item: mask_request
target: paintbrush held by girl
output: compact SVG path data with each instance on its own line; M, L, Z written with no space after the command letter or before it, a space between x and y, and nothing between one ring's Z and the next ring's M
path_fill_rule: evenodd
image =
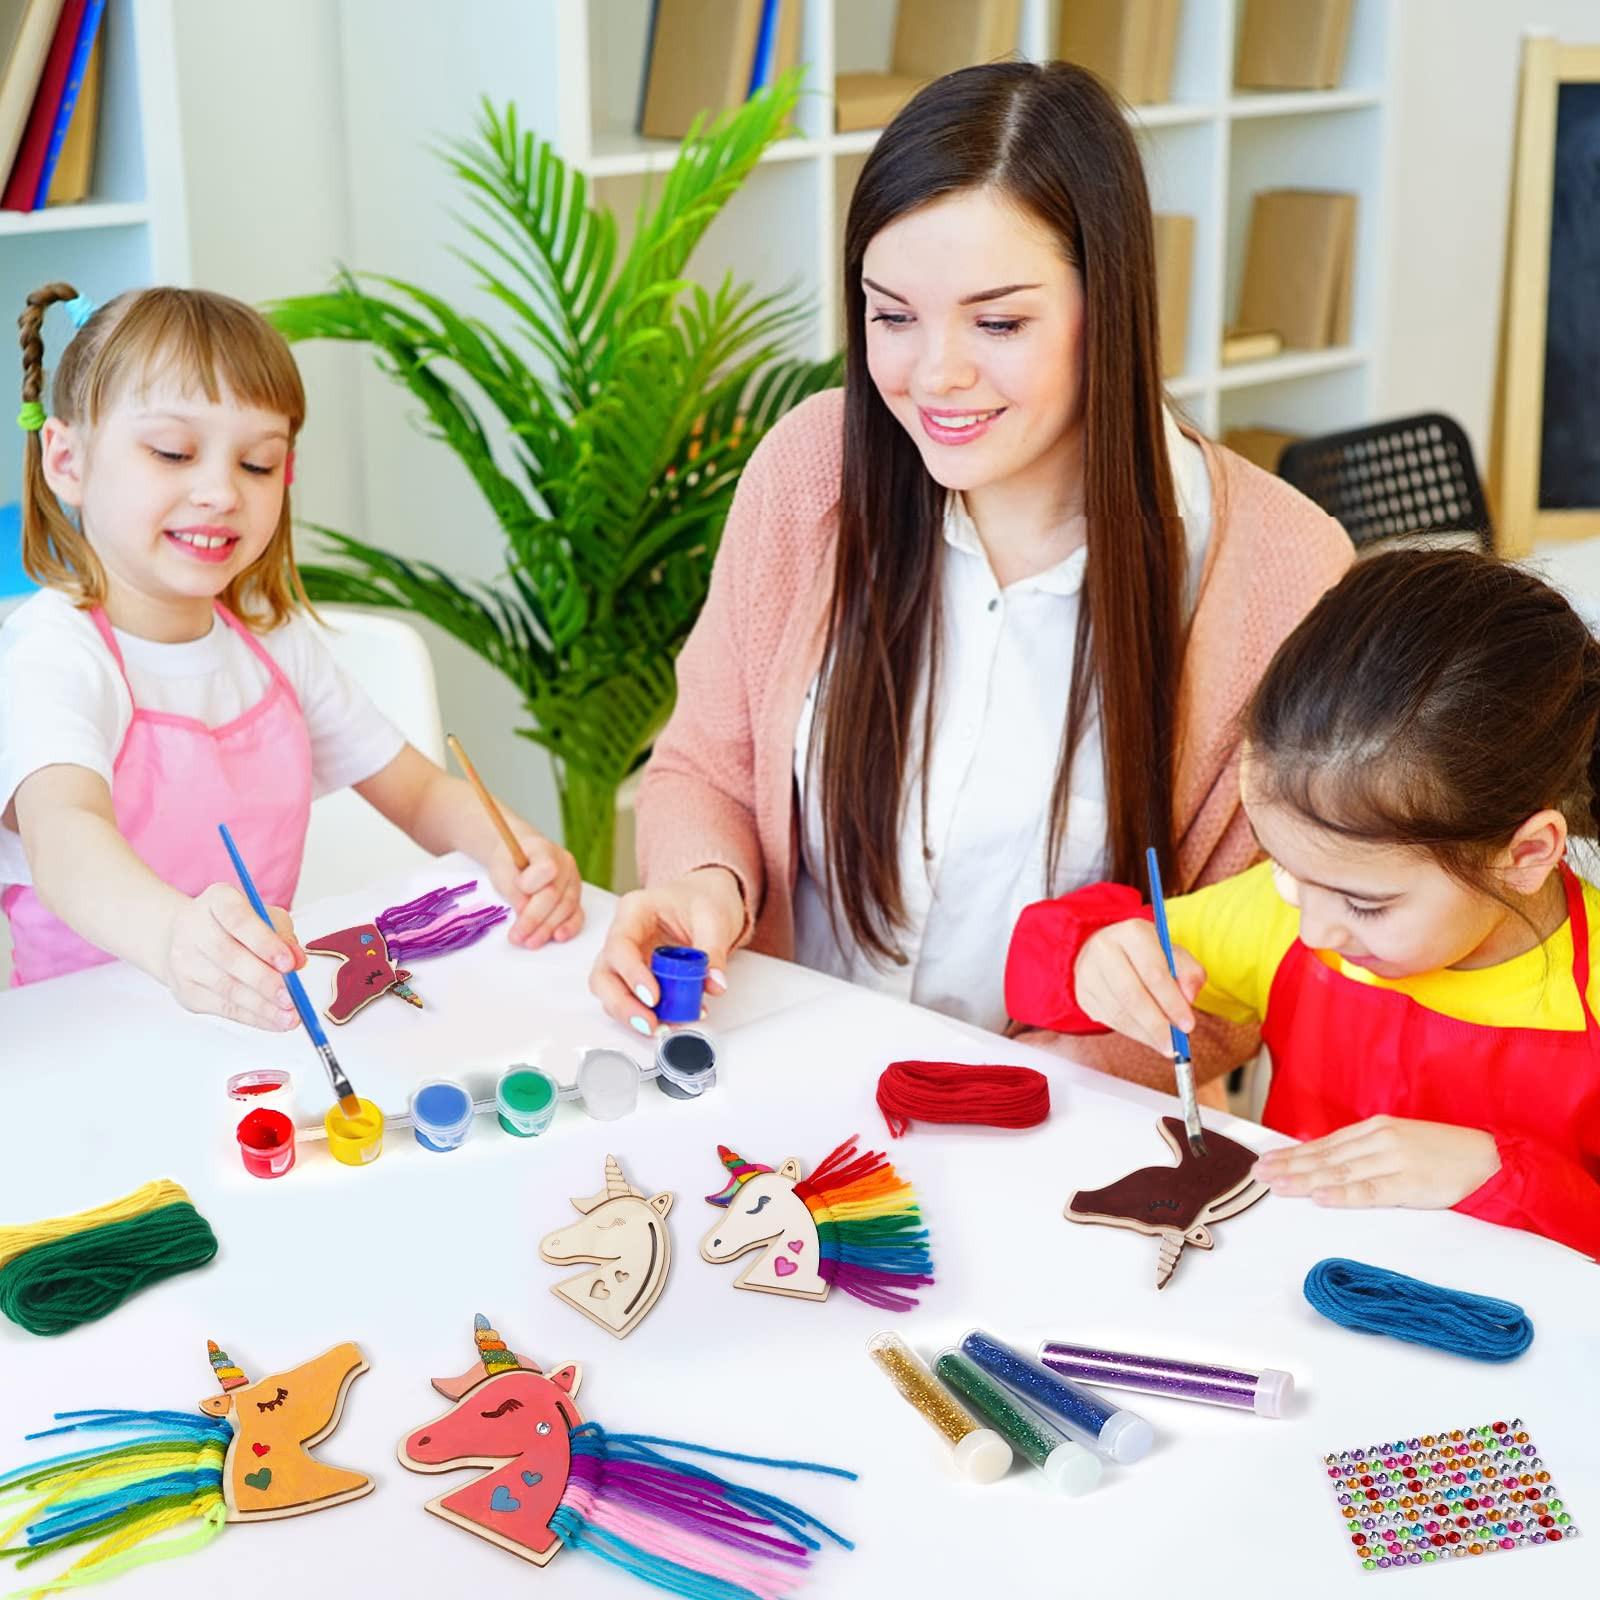
M1353 569L1282 644L1246 714L1240 790L1265 862L1229 880L1167 902L1178 965L1174 981L1136 889L1105 883L1026 908L1014 932L1007 968L1007 1003L1018 1020L1072 1034L1111 1030L1165 1049L1170 1025L1192 1029L1196 1010L1260 1024L1273 1066L1264 1122L1307 1143L1263 1155L1255 1171L1278 1193L1338 1206L1450 1207L1600 1254L1600 997L1592 942L1600 933L1600 893L1568 866L1568 841L1600 832L1600 646L1562 596L1524 570L1466 551L1409 551L1379 556Z
M267 1028L292 1028L298 1020L281 975L305 962L286 912L299 877L312 795L349 786L432 853L463 850L485 865L497 891L513 906L512 941L530 947L573 936L582 922L574 857L517 817L510 822L529 863L520 871L469 787L420 754L339 668L311 617L293 560L289 495L294 445L306 412L300 377L285 340L248 305L208 292L160 287L125 294L96 309L64 283L30 293L22 316L23 560L40 587L0 628L0 901L11 923L14 983L37 981L120 956L167 984L185 1006ZM270 929L236 888L216 830L229 825L274 911ZM44 405L44 316L60 302L77 328L56 359L50 407Z

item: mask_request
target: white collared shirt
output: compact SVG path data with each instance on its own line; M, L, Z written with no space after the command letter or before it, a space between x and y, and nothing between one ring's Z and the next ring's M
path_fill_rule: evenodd
M801 828L801 857L795 893L796 957L801 963L998 1031L1004 1026L1003 973L1011 931L1026 904L1103 878L1106 853L1106 790L1098 717L1092 712L1071 771L1068 813L1055 880L1045 885L1052 788L1059 757L1075 654L1075 633L1087 552L1084 546L1049 569L1001 589L960 495L948 498L943 528L941 669L928 779L926 860L916 777L908 785L900 826L900 877L908 923L898 941L905 960L880 969L855 943L841 920L842 948L835 938L824 888L825 859L816 786L807 771L818 682L812 680L797 728L793 757ZM1211 488L1202 452L1167 416L1166 434L1189 556L1186 609L1192 610L1211 526ZM920 771L920 716L916 717L911 771Z

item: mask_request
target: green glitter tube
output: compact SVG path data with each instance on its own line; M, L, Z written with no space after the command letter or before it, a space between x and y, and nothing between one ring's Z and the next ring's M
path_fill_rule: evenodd
M1100 1481L1102 1466L1099 1456L1070 1440L959 1351L950 1348L940 1355L934 1365L935 1375L1017 1451L1043 1473L1052 1485L1074 1495L1090 1490Z

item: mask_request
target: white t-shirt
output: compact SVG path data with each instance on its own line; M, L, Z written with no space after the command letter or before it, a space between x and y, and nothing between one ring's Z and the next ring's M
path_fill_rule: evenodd
M212 728L228 724L260 700L270 684L268 669L233 629L216 616L209 634L191 642L163 643L112 630L126 666L126 682L89 614L48 588L25 600L0 626L0 817L24 779L46 765L67 764L88 768L111 784L114 765L135 707L193 718ZM314 794L331 792L364 780L384 768L404 748L404 737L336 663L313 620L297 615L257 640L283 673L299 701L310 736ZM0 885L32 882L19 833L0 822Z
M1002 981L1011 930L1026 904L1103 878L1107 841L1105 774L1098 719L1093 710L1071 770L1068 811L1055 879L1045 885L1051 797L1066 717L1086 548L1045 571L1000 589L960 495L949 496L943 528L941 670L928 779L928 858L924 858L918 778L922 768L920 711L915 717L908 792L900 826L899 871L907 922L898 945L906 960L881 969L855 944L841 918L842 949L834 936L824 884L826 866L819 800L807 769L818 682L812 683L797 728L793 759L801 821L801 862L795 891L796 959L809 966L999 1031L1006 1021ZM1166 431L1188 556L1186 607L1192 611L1211 530L1211 488L1202 450L1168 418Z

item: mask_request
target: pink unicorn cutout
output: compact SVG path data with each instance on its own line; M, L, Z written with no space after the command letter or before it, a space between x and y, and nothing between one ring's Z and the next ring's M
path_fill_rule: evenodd
M581 1373L572 1363L548 1373L510 1350L482 1315L475 1318L476 1361L463 1375L433 1380L433 1387L454 1403L449 1411L407 1434L398 1447L399 1460L413 1471L436 1473L470 1466L486 1469L468 1485L427 1502L428 1511L536 1565L544 1566L562 1545L587 1551L672 1593L778 1600L801 1583L822 1535L849 1549L850 1544L803 1509L724 1479L707 1468L678 1461L676 1452L854 1479L843 1469L748 1456L642 1435L608 1433L598 1423L582 1420L575 1399Z

